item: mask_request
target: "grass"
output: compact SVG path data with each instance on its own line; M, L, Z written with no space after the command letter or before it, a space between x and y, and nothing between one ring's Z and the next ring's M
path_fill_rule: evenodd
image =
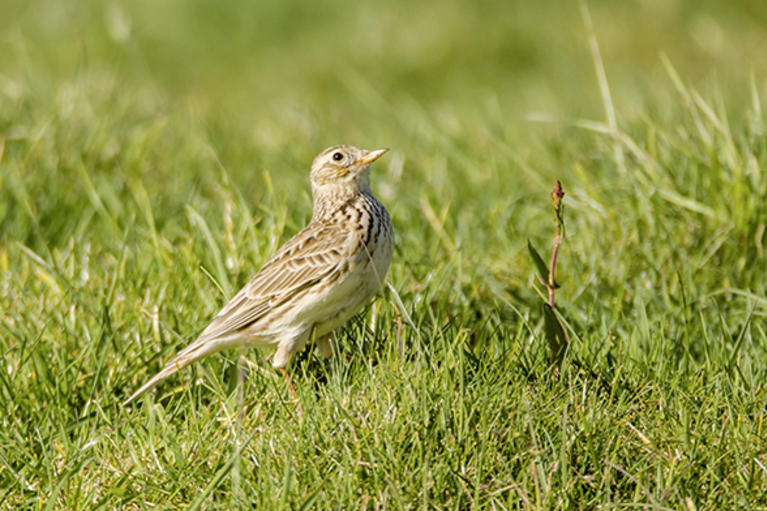
M548 3L352 4L337 0L322 8L301 8L277 2L223 6L202 2L69 3L38 0L3 3L0 13L0 307L0 506L10 509L179 508L549 509L554 508L755 509L767 507L767 254L767 134L762 104L767 88L763 49L767 34L761 2L590 2L591 32L579 7ZM128 409L118 405L205 325L215 312L312 213L307 174L312 156L335 142L393 149L374 166L373 189L391 211L398 238L389 289L338 334L341 356L324 363L308 348L290 365L305 415L301 422L282 381L255 351L243 353L253 364L241 385L236 352L217 355L173 377ZM554 231L547 195L558 178L565 188L566 239L559 252L557 301L571 338L558 373L550 365L540 308L546 292L527 253L527 239L547 253Z

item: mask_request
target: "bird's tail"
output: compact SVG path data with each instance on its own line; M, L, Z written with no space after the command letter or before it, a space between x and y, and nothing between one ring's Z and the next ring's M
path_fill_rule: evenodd
M202 358L208 355L233 346L235 339L229 338L205 338L201 337L180 351L167 362L161 371L154 376L121 404L125 406L155 386L181 369Z

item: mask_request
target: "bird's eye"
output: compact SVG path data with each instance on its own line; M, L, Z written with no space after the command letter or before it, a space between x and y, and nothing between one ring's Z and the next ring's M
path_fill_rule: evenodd
M343 154L340 152L335 152L332 156L333 160L337 161L341 161L343 158Z

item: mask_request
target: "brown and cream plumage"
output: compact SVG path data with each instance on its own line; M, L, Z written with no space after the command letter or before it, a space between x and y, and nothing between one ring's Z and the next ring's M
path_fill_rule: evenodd
M371 193L369 182L369 165L388 150L369 151L351 146L335 146L326 149L314 159L310 176L314 204L311 222L277 251L243 289L238 292L196 339L168 361L162 370L123 403L128 403L180 369L210 354L226 349L240 347L275 347L272 366L284 370L292 354L301 349L314 334L319 349L324 356L331 356L330 335L371 299L381 287L392 257L394 240L393 227L387 210Z

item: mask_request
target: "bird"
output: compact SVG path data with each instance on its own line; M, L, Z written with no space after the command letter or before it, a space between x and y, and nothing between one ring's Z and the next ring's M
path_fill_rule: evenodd
M161 370L123 402L125 406L179 370L213 353L234 348L275 348L271 364L283 373L294 395L295 391L286 369L291 356L303 348L310 340L314 340L321 355L325 358L332 356L331 338L333 331L341 326L373 298L382 286L394 251L394 230L390 216L383 204L372 194L370 186L370 165L389 150L385 148L371 151L348 145L336 145L323 150L313 161L310 172L313 212L310 222L279 248L255 275L221 310L196 339L170 358Z

